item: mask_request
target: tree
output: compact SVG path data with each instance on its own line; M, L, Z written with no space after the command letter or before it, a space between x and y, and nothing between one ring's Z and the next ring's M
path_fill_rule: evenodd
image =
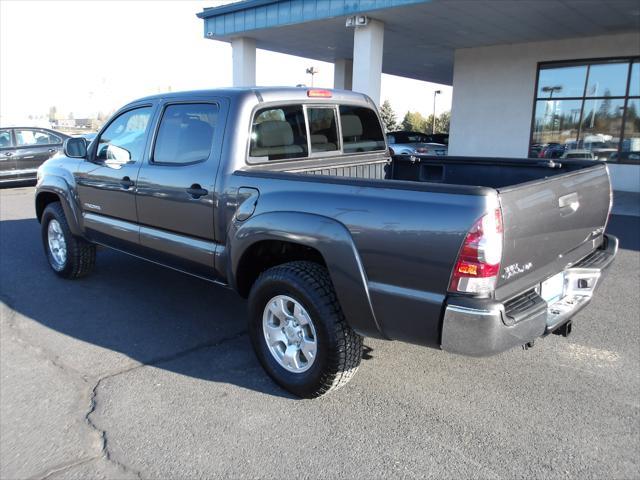
M408 111L405 115L402 124L402 128L406 131L422 132L426 132L427 122L423 115L418 112L412 112Z
M398 129L396 115L389 101L390 100L385 100L382 105L380 109L380 113L383 124L386 132L394 131Z
M436 118L436 133L449 133L450 121L451 114L450 111L446 111Z
M55 122L56 118L57 109L55 106L51 106L49 109L49 115L48 115L50 123L51 122Z

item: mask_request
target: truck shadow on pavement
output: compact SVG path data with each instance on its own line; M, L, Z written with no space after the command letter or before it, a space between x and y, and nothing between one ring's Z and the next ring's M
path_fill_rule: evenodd
M37 343L63 357L67 364L87 375L98 377L114 373L126 363L116 351L137 362L203 380L231 384L275 396L293 398L269 379L256 360L246 332L247 311L245 301L232 291L186 275L107 249L99 249L95 271L86 278L72 281L61 279L50 270L43 253L38 222L34 219L0 221L0 299L16 312L66 336L111 351L104 352L65 338L46 338L47 332L38 332ZM608 231L620 238L621 249L640 251L640 217L612 216ZM366 346L363 359L371 359L371 349Z
M213 382L224 382L271 395L294 398L271 381L255 358L246 330L247 313L245 301L231 290L107 249L99 249L95 270L89 277L73 281L61 279L50 270L43 253L38 222L34 219L0 221L0 279L0 299L16 312L62 334L127 356L140 363ZM69 340L45 338L44 331L37 341L61 350L66 364L91 376L101 376L112 373L110 365L121 365L126 362L118 355L103 352ZM96 356L114 357L96 363ZM102 367L87 367L97 363Z

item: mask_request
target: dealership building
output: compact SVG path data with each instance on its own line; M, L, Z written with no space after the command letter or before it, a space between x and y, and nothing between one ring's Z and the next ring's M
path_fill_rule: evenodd
M256 77L256 48L334 63L334 87L363 92L379 103L382 73L453 86L449 149L450 155L512 157L537 156L542 149L552 158L571 150L590 150L594 156L609 161L613 185L616 190L640 192L640 3L636 0L247 0L207 9L197 14L203 21L205 38L232 43L234 86L254 86Z

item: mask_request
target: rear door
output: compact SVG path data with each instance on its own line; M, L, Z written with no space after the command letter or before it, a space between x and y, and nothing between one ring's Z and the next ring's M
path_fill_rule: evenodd
M548 278L584 257L601 244L610 206L610 183L605 165L597 165L568 173L499 190L504 222L504 246L500 277L497 284L496 297L502 299L523 291Z
M47 160L55 155L62 147L63 142L61 137L52 133L43 130L28 128L15 128L14 132L16 144L16 154L14 158L16 162L16 172L20 178L32 178L36 176L36 172L38 167Z
M145 254L165 264L208 277L213 275L215 245L214 240L214 208L215 196L214 187L218 169L227 107L224 99L195 98L182 102L168 102L164 104L156 130L149 160L143 164L138 178L137 201L141 247L145 250Z
M12 129L0 129L0 182L13 180L15 177L16 162L15 161L15 150L12 132Z

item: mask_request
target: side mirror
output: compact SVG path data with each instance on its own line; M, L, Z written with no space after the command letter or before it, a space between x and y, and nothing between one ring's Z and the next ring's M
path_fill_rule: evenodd
M81 137L68 138L70 139L65 140L63 147L64 153L67 157L74 158L87 158L87 142L85 138Z

